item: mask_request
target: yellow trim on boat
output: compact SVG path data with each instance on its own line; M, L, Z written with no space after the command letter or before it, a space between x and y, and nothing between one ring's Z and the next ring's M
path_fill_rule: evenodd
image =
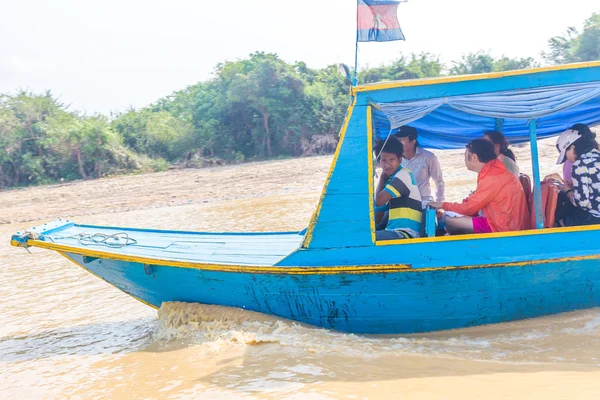
M594 254L596 255L566 257L551 259L538 260L502 263L461 266L438 267L426 268L414 268L407 271L401 271L404 272L428 272L437 271L458 270L462 270L486 268L522 267L562 262L596 260L600 260L600 254Z
M106 252L85 249L36 240L29 240L26 245L11 239L11 245L15 247L36 247L63 252L68 252L93 257L156 265L157 264L169 266L228 272L273 273L309 274L322 273L361 273L396 272L409 269L416 271L436 270L446 268L458 268L456 267L438 267L425 269L421 268L412 269L410 264L330 267L261 267L214 264L207 264L161 260L141 257L120 255ZM506 232L500 232L485 234L467 234L463 235L416 238L408 240L375 241L376 246L405 245L454 241L477 240L561 233L572 233L594 231L600 230L600 225L590 225L586 226L580 226ZM551 259L546 262L568 260L578 260L592 258L600 258L599 256L574 257L563 259ZM541 263L546 261L521 262L531 264ZM491 265L510 265L505 262ZM483 266L474 264L473 268L478 268Z
M305 267L252 266L244 265L208 264L182 261L164 260L145 257L133 256L100 251L52 243L36 240L29 240L27 245L56 251L60 253L71 253L91 257L158 266L166 266L191 269L225 272L229 272L263 274L280 274L297 275L320 274L326 275L335 274L389 273L403 271L412 268L410 264L388 264L357 266L351 265L347 266Z
M350 90L353 95L360 92L366 92L403 87L408 87L429 85L468 81L489 79L539 73L543 72L598 67L600 66L600 61L593 61L591 62L575 63L555 66L534 68L529 69L508 71L479 74L418 79L410 80L395 81L355 86Z
M343 124L340 133L340 138L329 169L317 207L310 220L301 248L308 248L312 240L312 235L319 215L321 211L323 201L330 181L338 159L343 143L348 125L351 118L356 101L356 97L354 97L352 102L349 107Z
M557 228L548 228L536 230L515 231L505 232L499 232L484 234L470 234L417 238L409 240L394 240L380 241L376 242L376 246L399 245L406 245L422 243L432 243L452 241L478 240L498 238L517 237L521 236L542 235L557 233L562 233L579 232L600 230L600 225L589 225L587 226L561 227Z
M125 291L114 284L110 282L89 270L85 268L73 260L65 254L64 253L59 251L58 254L59 254L67 259L85 271L93 275L97 278L104 281L109 284L118 290ZM160 308L143 300L131 294L132 293L124 292L126 293L133 298L138 301L144 304L157 310Z
M366 265L335 266L317 267L310 266L304 267L272 267L229 265L203 264L199 263L162 260L132 256L128 256L61 245L35 240L31 240L31 246L54 250L73 262L73 260L63 253L69 253L105 259L151 265L160 267L165 266L223 272L293 275L306 275L365 274L388 273L414 273L438 271L514 267L521 267L561 262L596 260L600 260L600 254L581 256L565 257L550 259L474 265L416 268L412 268L410 264ZM82 268L91 273L88 269L78 264Z
M372 118L372 108L370 105L367 109L367 116L366 120L367 126L367 131L368 171L369 197L369 210L370 226L372 242L375 243L376 241L376 234L375 217L373 204L374 198L373 166L373 159L372 161L373 153L373 141Z

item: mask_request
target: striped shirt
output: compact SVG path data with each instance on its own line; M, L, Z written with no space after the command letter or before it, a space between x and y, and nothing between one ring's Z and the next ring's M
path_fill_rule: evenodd
M407 233L411 237L419 237L421 228L422 216L422 209L421 196L414 176L409 169L401 167L386 183L384 190L390 194L393 198L388 202L389 212L389 218L386 230L393 230Z

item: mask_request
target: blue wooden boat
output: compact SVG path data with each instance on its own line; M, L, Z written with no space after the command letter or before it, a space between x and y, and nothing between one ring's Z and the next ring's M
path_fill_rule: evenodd
M597 125L600 121L600 61L528 70L455 77L390 82L352 87L352 101L340 133L340 140L316 211L304 232L234 234L169 231L79 225L62 219L12 235L13 246L33 246L53 250L137 299L155 308L168 301L196 302L243 308L346 332L378 334L414 333L509 321L600 306L600 226L543 229L536 139L556 135L576 122ZM429 236L411 240L376 242L374 231L372 146L375 137L385 138L393 127L408 123L419 128L422 145L440 148L459 148L486 129L502 129L511 142L531 143L536 200L537 228L528 231L440 237Z

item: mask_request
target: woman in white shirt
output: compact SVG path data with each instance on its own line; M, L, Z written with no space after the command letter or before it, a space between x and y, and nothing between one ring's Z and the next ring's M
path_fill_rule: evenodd
M434 200L431 191L430 181L432 178L436 186L436 194L435 201L442 202L445 200L445 184L443 179L442 172L438 159L434 154L420 147L417 141L418 133L414 127L406 126L401 126L394 135L388 138L388 140L397 140L403 144L403 149L401 167L407 169L411 172L415 179L424 209L427 203ZM382 171L375 193L376 195L384 189L385 183L390 177ZM384 222L377 225L377 230L384 229L387 219L387 214L380 213L377 217Z
M409 126L401 126L394 135L404 146L402 165L403 168L407 168L414 174L423 203L426 204L431 201L442 202L445 200L445 184L443 178L442 171L438 159L435 154L420 147L417 140L418 134L416 128ZM436 195L434 200L431 189L430 180L434 181L436 188Z
M484 134L484 139L491 141L494 145L496 154L498 159L503 162L507 169L512 173L518 178L520 174L519 166L516 163L516 158L513 152L508 148L509 144L505 137L501 132L495 131L485 131Z

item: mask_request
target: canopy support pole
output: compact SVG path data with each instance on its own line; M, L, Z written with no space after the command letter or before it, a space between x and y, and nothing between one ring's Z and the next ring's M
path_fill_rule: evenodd
M533 119L529 121L530 142L532 162L533 179L534 191L533 189L534 199L534 208L536 215L536 229L544 229L544 215L542 207L541 189L539 165L536 130L536 120Z
M502 131L504 120L503 118L495 118L495 130L498 132L502 132Z

